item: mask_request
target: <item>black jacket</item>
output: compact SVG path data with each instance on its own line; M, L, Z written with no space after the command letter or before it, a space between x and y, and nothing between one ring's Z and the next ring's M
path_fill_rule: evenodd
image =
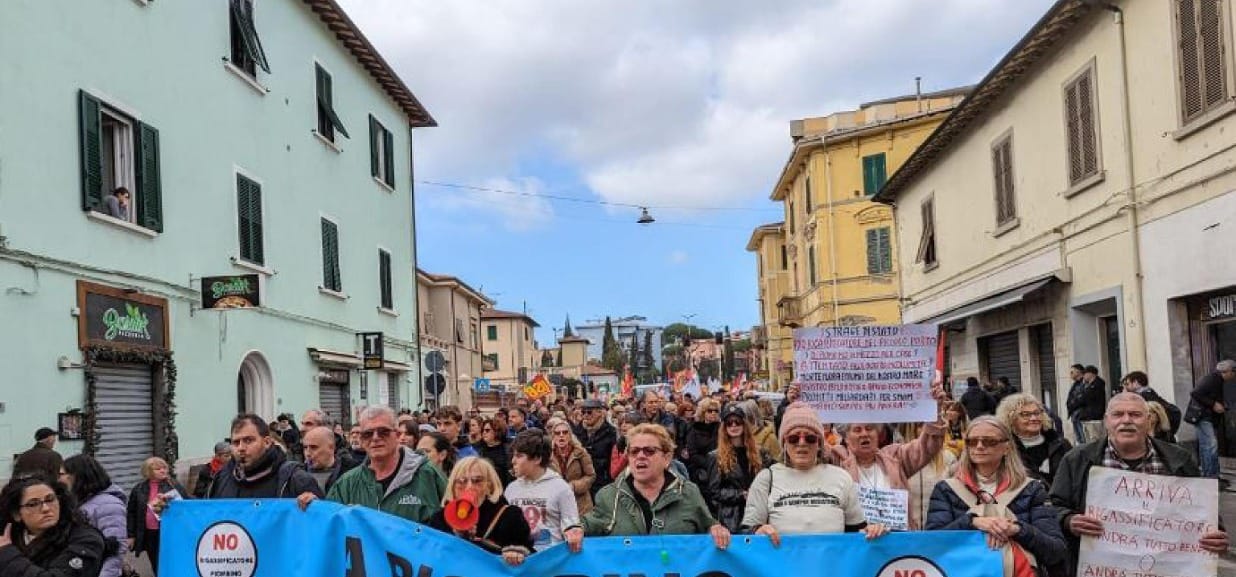
M51 537L52 541L41 544L37 540L29 545L25 554L14 544L0 548L0 577L96 577L99 573L104 555L104 539L97 530L84 524L72 523L67 531ZM22 535L15 535L15 540L20 539Z
M285 453L279 447L271 447L250 468L238 470L238 461L233 460L217 473L208 493L209 499L228 498L295 498L306 491L322 498L325 494L314 479L304 468L302 464L289 461Z
M984 415L994 414L997 405L993 396L979 386L969 386L961 397L960 401L965 408L969 419L974 419L978 417Z
M603 421L595 431L589 432L586 426L582 425L575 429L575 433L591 458L596 472L596 478L592 486L592 496L602 487L612 482L609 472L609 466L613 449L618 439L617 429L610 423Z
M782 419L786 410L791 403L790 402L788 396L782 398L776 409L774 420L774 425L776 430L779 431Z
M697 421L691 424L687 437L686 449L687 455L686 464L691 481L702 487L707 481L707 470L710 453L716 449L720 423L706 423Z
M1079 380L1075 382L1068 395L1067 406L1069 417L1077 421L1086 421L1101 420L1105 412L1108 395L1105 381L1101 377L1097 377L1089 384Z
M1016 447L1029 476L1041 480L1046 487L1050 487L1064 457L1073 447L1058 430L1046 430L1041 431L1044 438L1045 451L1037 446L1034 451L1026 448L1018 437L1014 436ZM1041 470L1044 460L1048 462L1047 473Z
M531 532L521 508L508 504L504 497L500 497L497 503L484 499L478 508L478 519L472 543L493 554L501 554L503 548L512 548L521 549L526 555L534 551ZM441 508L429 519L428 526L450 535L458 536L445 520L446 508Z
M135 541L131 551L134 555L147 550L146 543L147 536L146 519L147 508L150 501L149 492L149 481L145 479L140 479L131 490L128 497L126 508L126 524L129 537ZM162 494L175 490L184 498L190 498L190 495L183 486L173 479L160 482L158 492Z
M1079 539L1068 530L1068 520L1072 515L1084 513L1089 472L1092 466L1102 467L1108 439L1105 435L1098 440L1078 446L1064 456L1050 490L1050 500L1057 509L1058 522L1069 546L1069 568L1077 567ZM1167 468L1169 476L1199 478L1200 470L1191 452L1174 444L1151 439L1154 449Z
M1213 412L1213 405L1217 402L1224 402L1224 381L1220 373L1216 371L1209 374L1199 380L1191 393L1191 398L1199 403L1202 409L1202 419L1213 419L1218 415Z
M473 445L479 456L489 461L496 469L504 487L510 484L512 480L509 450L509 444L505 442L495 446L489 446L483 441Z
M1067 417L1076 419L1075 415L1085 407L1085 384L1083 380L1080 379L1073 381L1068 393L1066 403Z
M717 520L733 533L740 533L742 529L742 520L746 505L746 494L755 478L748 468L738 466L728 473L722 473L718 463L716 450L708 453L704 484L699 484L705 500ZM774 462L766 451L760 450L760 456L762 460L761 468L768 468Z
M1174 440L1174 435L1178 432L1182 419L1182 414L1179 407L1165 400L1153 389L1148 387L1143 391L1137 393L1144 398L1147 402L1155 402L1162 406L1168 416L1170 428L1170 435ZM1154 431L1157 437L1162 431Z

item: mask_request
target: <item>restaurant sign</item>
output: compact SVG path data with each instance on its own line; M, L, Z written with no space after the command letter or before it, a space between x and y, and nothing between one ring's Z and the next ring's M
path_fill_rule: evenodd
M1236 294L1225 294L1209 298L1203 311L1203 320L1212 320L1232 317L1236 316Z
M135 348L168 349L168 333L167 300L125 290L78 280L77 286L78 303L79 346L83 348L93 345L102 345Z
M201 279L202 308L207 309L228 309L257 307L261 305L259 282L259 276L254 274L206 277Z

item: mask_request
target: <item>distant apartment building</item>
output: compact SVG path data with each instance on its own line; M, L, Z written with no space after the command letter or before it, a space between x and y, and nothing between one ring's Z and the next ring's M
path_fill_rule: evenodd
M418 397L422 402L407 405L431 407L451 404L465 409L472 406L472 390L476 379L483 377L482 362L481 317L483 312L494 305L494 301L456 277L430 273L417 269L417 278L421 353L422 363L432 350L443 355L445 362L442 372L441 391L435 400L434 388L438 386L433 376L427 374L418 388Z
M649 333L651 334L652 358L655 367L662 367L662 335L664 327L650 323L642 316L630 316L626 317L611 317L611 325L615 336L624 354L628 356L633 334L638 341L638 345L642 351ZM600 361L602 357L602 348L605 329L605 318L589 320L584 324L577 327L576 331L580 337L588 340L588 356L590 360Z
M482 326L482 373L495 386L502 386L514 391L517 386L527 383L541 364L542 351L536 345L534 330L541 325L526 314L495 309L486 309L480 315Z

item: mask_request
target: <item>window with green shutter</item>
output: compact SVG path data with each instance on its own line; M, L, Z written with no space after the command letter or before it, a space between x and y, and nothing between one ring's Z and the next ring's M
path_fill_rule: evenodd
M239 258L247 262L258 265L265 265L264 250L261 185L255 181L237 173L236 178L238 221Z
M157 129L111 107L85 91L80 91L78 104L81 175L81 201L83 210L101 214L158 232L163 231L159 133Z
M391 257L389 252L379 249L379 275L381 307L388 310L394 310L391 262Z
M266 73L270 74L270 68L263 50L254 22L252 0L230 0L229 28L230 32L230 63L251 76L256 76L256 69L259 65Z
M498 340L498 331L496 325L486 325L487 339L489 341L494 341Z
M321 65L315 63L317 114L317 132L330 142L335 142L335 132L337 131L346 138L350 137L333 107L333 89L331 76Z
M886 274L892 272L892 253L889 227L866 230L867 259L867 266L868 274Z
M866 156L862 157L863 169L864 192L866 196L871 196L877 193L886 181L886 157L885 153Z
M393 189L395 185L394 173L393 136L374 116L370 115L369 119L370 131L371 159L371 175Z
M342 292L339 251L338 230L336 223L322 217L321 224L323 271L323 288L339 293Z

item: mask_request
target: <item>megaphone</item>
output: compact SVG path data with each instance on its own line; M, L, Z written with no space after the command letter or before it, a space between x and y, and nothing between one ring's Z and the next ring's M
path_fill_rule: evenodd
M479 509L475 492L469 489L457 495L455 499L448 501L444 508L444 514L447 524L454 530L460 532L467 532L473 530L477 525L479 517Z

